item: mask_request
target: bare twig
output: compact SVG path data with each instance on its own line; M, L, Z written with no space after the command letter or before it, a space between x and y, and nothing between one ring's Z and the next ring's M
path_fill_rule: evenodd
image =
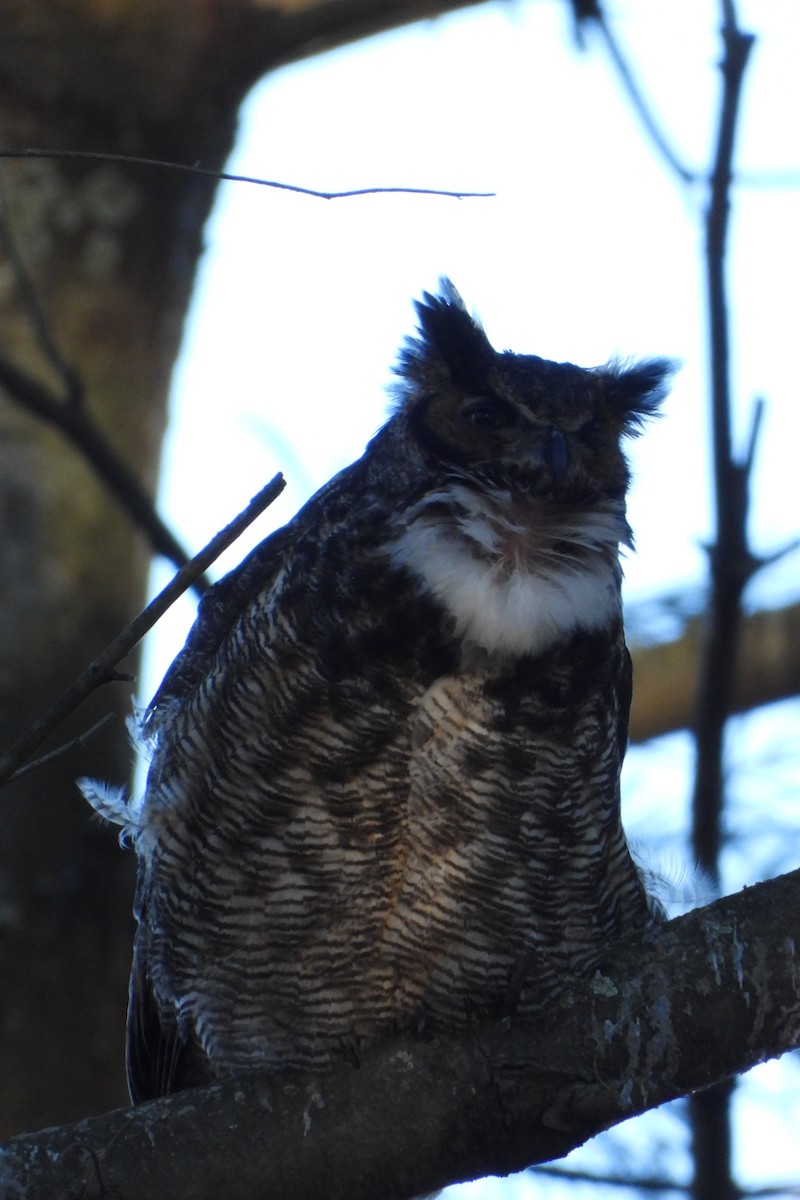
M228 173L201 166L110 152L47 150L39 148L0 149L0 159L32 158L51 159L72 159L103 162L115 162L174 170L226 181L242 183L286 191L319 199L332 200L368 195L393 194L424 195L454 199L495 198L496 192L480 192L399 186L378 186L338 191L325 191L258 177ZM672 169L685 183L704 182L706 177L684 166L671 148L618 43L603 18L601 31L608 44L612 60L645 128ZM735 184L749 188L800 188L800 168L778 168L737 172L734 177Z
M584 13L583 20L591 20L603 38L610 58L623 88L634 111L656 151L683 184L697 183L700 179L698 173L690 169L682 162L666 136L656 115L637 80L633 69L606 20L599 4L593 4L588 7L595 10Z
M251 501L247 508L213 538L191 561L181 568L173 579L162 591L112 642L103 652L0 761L0 786L7 781L54 729L98 687L119 678L116 669L118 665L175 601L194 581L277 497L286 485L279 473Z
M82 454L91 467L120 503L126 512L147 535L154 551L164 556L180 568L189 561L189 556L169 528L159 516L148 494L99 429L83 405L77 402L77 392L59 400L46 386L14 364L0 352L0 385L25 409L58 428ZM211 582L198 577L194 580L198 591L204 590Z
M668 1193L688 1193L688 1187L665 1178L597 1173L548 1165L538 1165L529 1169L531 1174L544 1176L555 1179L561 1179L566 1182L587 1183L598 1186L626 1189L631 1192L639 1192L651 1194Z
M64 357L51 330L8 219L7 205L0 180L0 243L12 268L15 286L39 347L61 381L63 392L59 398L32 376L14 364L0 350L0 382L17 402L39 417L60 429L79 450L98 476L113 493L131 518L147 535L155 553L164 555L180 569L190 557L158 514L150 497L111 446L84 408L84 382ZM194 585L201 594L211 583L202 577Z
M15 771L9 778L9 783L45 765L49 762L81 746L110 722L114 716L114 712L108 712L87 730L81 733L63 745L58 747L33 761L26 764Z
M0 149L0 158L75 159L85 161L114 162L186 172L219 180L251 184L327 200L382 194L401 194L435 196L458 199L475 198L490 198L494 196L494 192L478 192L397 186L378 186L338 191L327 191L256 177L228 173L203 167L198 164L188 164L125 154L71 150L50 150L37 148L14 149Z
M596 1173L548 1165L538 1165L529 1169L530 1173L568 1182L585 1183L607 1187L624 1189L630 1192L653 1194L666 1193L689 1195L691 1187L665 1178ZM781 1185L776 1184L755 1188L744 1187L737 1190L737 1200L779 1200L783 1197L800 1195L800 1185L793 1183Z
M9 220L8 207L4 187L0 177L0 242L11 267L16 288L28 317L32 329L41 350L62 381L66 403L73 404L80 402L83 391L82 382L79 375L63 356L56 340L51 331L36 289L32 281Z

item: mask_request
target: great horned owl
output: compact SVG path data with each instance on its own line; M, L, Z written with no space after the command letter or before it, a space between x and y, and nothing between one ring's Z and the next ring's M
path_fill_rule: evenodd
M395 411L359 460L341 472L203 599L195 626L152 702L145 724L155 748L134 838L139 861L136 939L130 993L128 1064L132 1096L139 1101L238 1071L320 1069L395 1029L453 1028L512 1009L535 1018L572 976L592 972L609 941L650 921L651 908L620 823L619 776L626 740L632 678L621 618L619 547L632 541L624 506L629 474L620 444L658 407L671 367L663 359L591 369L495 350L447 280L418 304L419 334L400 351Z

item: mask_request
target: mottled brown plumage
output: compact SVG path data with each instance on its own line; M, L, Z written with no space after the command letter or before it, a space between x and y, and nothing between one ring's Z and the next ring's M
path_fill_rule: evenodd
M660 361L590 370L494 350L446 280L439 294L419 303L420 333L400 354L397 408L360 460L338 475L204 599L194 628L154 700L145 726L156 747L134 836L140 868L129 1024L129 1075L135 1100L253 1067L275 1072L324 1068L395 1029L450 1028L511 1010L543 1015L572 975L590 973L610 940L650 920L650 908L620 824L619 785L630 699L630 668L621 622L619 545L631 539L624 512L628 472L619 442L657 407L670 366Z

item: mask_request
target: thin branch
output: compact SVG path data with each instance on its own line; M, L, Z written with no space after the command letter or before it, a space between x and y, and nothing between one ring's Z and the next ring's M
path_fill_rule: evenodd
M187 172L224 181L237 182L286 191L321 199L331 200L376 194L396 194L425 195L457 199L494 198L497 193L390 186L379 186L339 191L325 191L258 177L228 173L201 166L110 152L90 152L28 148L13 150L0 148L0 159L32 158L55 159L61 158L103 162L107 161ZM686 183L707 182L706 177L682 164L670 146L616 41L603 20L601 31L612 55L612 60L644 126L672 169ZM776 168L736 172L734 182L738 185L750 188L800 188L800 169Z
M538 1165L529 1169L530 1173L568 1182L579 1182L654 1194L676 1192L687 1194L688 1186L663 1178L631 1175L605 1174L547 1165Z
M613 66L632 107L657 153L683 184L697 183L701 177L683 163L667 138L656 115L638 82L632 68L606 20L598 4L592 19L603 38Z
M747 448L742 465L748 480L751 476L760 437L765 411L765 405L764 398L759 396L755 400L751 420L751 425Z
M63 745L56 748L44 755L16 770L9 778L9 782L13 781L44 766L49 762L83 745L96 733L106 726L114 717L114 712L108 712L87 730L79 734Z
M790 1196L800 1196L800 1184L796 1183L785 1185L776 1184L757 1188L748 1188L740 1189L739 1195L745 1200L767 1200L767 1198L775 1198L779 1200L783 1197Z
M155 509L148 494L96 425L81 403L76 402L78 392L60 400L43 384L14 364L0 350L0 383L12 398L28 411L59 429L78 450L120 503L125 511L147 535L154 551L170 560L179 568L189 562L189 556ZM195 584L200 592L210 585L210 581L197 577Z
M0 149L0 158L75 159L86 161L113 162L186 172L219 180L251 184L327 200L379 194L401 194L435 196L458 199L475 198L492 198L496 193L397 186L378 186L338 191L327 191L256 177L228 173L203 167L198 164L187 164L145 157L115 153L28 148L14 150Z
M645 1176L596 1173L549 1165L538 1165L529 1169L530 1174L572 1182L589 1184L652 1194L669 1193L689 1194L691 1186L663 1178ZM736 1188L736 1200L768 1200L782 1197L800 1195L800 1185L794 1183L781 1185L777 1184L754 1188Z
M286 485L279 473L250 502L246 509L212 539L191 561L181 568L174 578L162 591L114 640L43 716L10 750L0 761L0 786L7 781L54 729L98 687L119 678L116 672L117 666L169 608L219 556L277 497Z
M99 477L111 491L131 518L147 535L155 553L163 555L180 569L190 557L158 514L151 499L85 410L83 380L65 359L51 330L8 219L7 203L0 179L0 243L12 268L14 283L38 345L60 379L64 394L59 398L33 377L11 362L0 352L0 382L17 402L42 419L56 426L78 449ZM210 580L201 577L194 586L200 594L210 586Z
M36 340L45 357L54 368L64 387L65 403L78 404L83 392L82 382L79 375L64 358L46 319L37 290L32 281L9 220L8 205L2 179L0 176L0 243L11 266L15 286L27 315Z

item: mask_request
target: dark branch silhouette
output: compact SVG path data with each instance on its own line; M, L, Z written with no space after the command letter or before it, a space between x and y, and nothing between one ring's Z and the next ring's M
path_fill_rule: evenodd
M585 19L593 22L604 40L612 64L634 112L657 153L682 183L691 184L699 181L702 177L683 163L667 138L655 113L637 79L634 71L606 20L598 3L594 12L586 14Z
M88 729L82 732L62 745L36 759L27 763L13 772L8 781L16 780L31 772L40 768L57 758L83 745L95 734L105 727L114 717L114 712L108 712Z
M376 186L338 191L328 191L257 177L233 174L203 167L199 164L188 164L146 157L113 153L72 150L51 150L36 148L19 149L0 149L0 158L78 159L84 161L116 162L190 173L219 180L256 185L326 200L349 198L368 195L397 194L432 196L457 199L492 198L496 193L397 186Z
M56 427L69 439L98 477L108 488L137 526L146 534L155 553L161 554L180 568L189 562L189 556L169 528L159 516L149 495L114 449L87 411L83 402L82 389L76 378L70 393L61 400L43 384L0 353L0 383L12 400L40 419ZM201 592L210 584L197 576L192 585Z
M11 398L34 415L59 429L73 444L98 477L109 489L134 522L148 537L154 552L162 555L180 568L189 561L189 556L157 512L152 499L114 449L86 410L83 382L79 374L66 360L51 330L38 294L12 230L4 194L0 186L0 242L11 267L15 286L37 344L61 383L63 394L59 397L29 373L16 365L0 349L0 382ZM200 595L211 582L201 577L193 585Z
M689 1194L690 1187L664 1177L637 1176L635 1180L630 1176L587 1171L544 1165L531 1168L531 1174L570 1182L594 1184L600 1186L623 1189L629 1192L633 1190L647 1194L678 1193ZM779 1198L800 1193L800 1187L797 1182L793 1182L762 1187L739 1187L737 1194L738 1200L766 1200L771 1197Z
M285 486L282 475L277 475L253 498L247 508L219 533L189 562L185 565L162 591L113 641L106 649L8 752L0 761L0 786L7 781L54 729L98 687L121 678L116 668L182 593L191 587L196 579L277 497Z
M2 178L0 176L0 244L10 264L17 293L21 301L37 343L45 358L53 368L62 383L65 403L76 404L80 402L83 390L79 375L65 359L52 333L35 286L30 276L20 248L12 230Z

